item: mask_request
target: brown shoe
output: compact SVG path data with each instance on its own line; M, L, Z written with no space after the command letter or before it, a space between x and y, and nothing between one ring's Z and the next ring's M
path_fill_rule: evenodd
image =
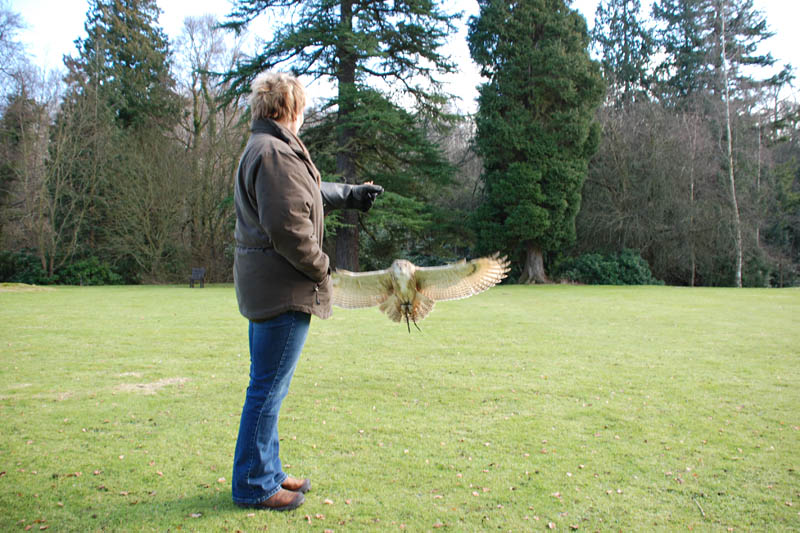
M284 489L305 494L311 489L311 483L309 479L300 479L289 477L288 476L281 486Z
M280 489L278 492L266 500L257 504L239 504L243 507L272 510L273 511L289 511L297 508L303 504L305 499L302 493Z

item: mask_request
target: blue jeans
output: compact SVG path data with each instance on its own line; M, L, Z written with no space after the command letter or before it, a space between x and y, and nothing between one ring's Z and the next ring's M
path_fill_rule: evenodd
M242 504L255 504L263 502L279 491L287 475L283 470L279 456L278 417L282 402L286 395L309 329L310 315L305 313L290 311L264 322L249 322L249 340L251 360L250 379L243 408L235 451L232 480L232 494L234 502Z

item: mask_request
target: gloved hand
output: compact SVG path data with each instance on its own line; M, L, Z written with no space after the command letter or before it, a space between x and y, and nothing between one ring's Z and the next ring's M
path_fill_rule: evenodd
M382 194L384 190L383 187L369 183L364 183L366 184L353 186L351 194L352 203L350 201L348 207L359 209L364 212L369 211L378 195Z

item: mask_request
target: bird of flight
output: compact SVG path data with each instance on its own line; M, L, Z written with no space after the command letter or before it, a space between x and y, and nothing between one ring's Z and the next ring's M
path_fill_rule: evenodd
M376 306L392 320L398 323L405 319L409 332L411 322L419 329L417 322L425 318L432 309L435 301L460 299L475 295L492 287L505 278L509 270L509 263L506 257L496 253L492 256L433 267L418 267L409 261L401 259L395 260L388 269L357 273L339 269L332 274L333 304L343 308L359 308Z

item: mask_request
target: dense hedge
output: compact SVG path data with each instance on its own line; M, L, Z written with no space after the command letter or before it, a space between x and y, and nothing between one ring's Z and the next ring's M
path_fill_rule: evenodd
M0 282L8 282L32 284L93 285L123 284L123 279L108 263L102 262L96 257L92 256L69 263L55 271L51 278L42 267L40 259L35 255L27 251L12 252L8 251L0 251Z
M582 283L596 285L663 285L663 282L655 278L652 273L649 264L634 250L627 249L617 254L605 254L591 253L568 259L561 264L559 270L561 279Z

